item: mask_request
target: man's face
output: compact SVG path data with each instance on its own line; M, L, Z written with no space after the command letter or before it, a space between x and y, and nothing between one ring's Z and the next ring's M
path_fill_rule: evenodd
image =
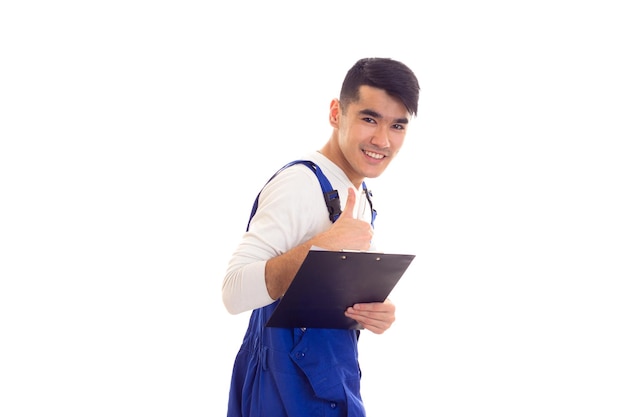
M404 141L409 120L409 112L400 100L388 95L384 90L368 86L360 86L359 100L348 105L343 112L339 109L338 128L338 143L343 155L344 160L347 164L342 167L351 180L378 177L386 168L399 151Z

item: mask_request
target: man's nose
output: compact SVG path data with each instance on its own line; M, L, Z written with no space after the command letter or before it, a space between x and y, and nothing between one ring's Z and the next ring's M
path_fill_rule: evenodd
M371 143L379 148L385 148L389 147L389 139L388 128L383 125L378 126L371 139Z

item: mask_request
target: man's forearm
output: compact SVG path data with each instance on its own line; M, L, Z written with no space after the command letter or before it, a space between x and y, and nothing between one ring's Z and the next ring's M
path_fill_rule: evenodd
M294 248L283 254L271 259L266 262L265 273L265 280L268 293L274 300L283 295L291 283L313 244L309 241Z

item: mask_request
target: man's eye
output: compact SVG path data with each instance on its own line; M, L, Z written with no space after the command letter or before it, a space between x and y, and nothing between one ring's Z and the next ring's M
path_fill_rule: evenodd
M369 117L367 117L363 118L364 121L368 123L375 123L375 120L374 119Z
M405 129L404 125L398 124L394 124L393 127L394 129L399 130L403 130Z

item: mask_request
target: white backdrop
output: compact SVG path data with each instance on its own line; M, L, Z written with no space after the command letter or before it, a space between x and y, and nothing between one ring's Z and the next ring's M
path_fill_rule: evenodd
M403 2L396 1L240 2L216 5L195 1L155 2L130 0L106 2L5 2L0 7L0 275L0 416L225 416L231 366L249 315L229 316L221 302L221 282L228 258L244 229L254 197L269 176L284 163L322 145L328 137L327 108L348 68L362 56L384 56L402 60L415 70L422 87L418 119L411 126L405 148L383 177L367 182L377 198L377 231L380 249L416 253L416 259L392 295L397 307L397 323L382 337L365 333L360 342L364 396L370 416L622 416L626 414L625 257L625 94L623 44L626 34L617 2Z

